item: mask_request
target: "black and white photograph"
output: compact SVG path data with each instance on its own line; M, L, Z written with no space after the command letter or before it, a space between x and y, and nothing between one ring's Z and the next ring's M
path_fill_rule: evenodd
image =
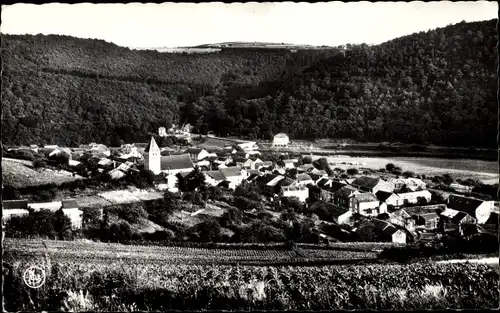
M496 309L500 306L499 226L498 59L498 3L493 1L336 2L275 2L221 3L51 3L41 4L15 3L1 6L2 282L3 312L98 312L225 311L443 310Z

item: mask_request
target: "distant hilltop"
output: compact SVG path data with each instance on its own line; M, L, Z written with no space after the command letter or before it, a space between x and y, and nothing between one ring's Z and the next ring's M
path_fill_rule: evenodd
M220 43L203 44L195 46L179 47L172 48L172 47L143 48L135 48L138 50L154 50L162 52L176 53L174 52L183 53L181 52L192 53L215 52L226 50L239 49L252 50L256 49L261 50L267 50L271 49L276 50L288 50L292 51L301 50L314 50L335 49L339 49L340 47L306 45L301 44L279 43L253 42L224 42Z

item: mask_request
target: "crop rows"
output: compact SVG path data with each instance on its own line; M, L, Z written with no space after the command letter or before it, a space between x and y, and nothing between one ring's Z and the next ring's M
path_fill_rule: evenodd
M282 310L399 309L489 308L498 306L499 297L498 286L499 274L486 265L419 263L407 265L348 265L313 267L290 266L286 267L260 266L190 265L150 263L139 260L108 260L102 263L97 260L80 262L62 260L43 264L48 274L47 283L37 290L29 290L21 281L22 272L31 260L10 262L4 275L5 285L4 295L7 311L30 310L58 310L62 307L74 310L102 310L106 311L147 310L250 310ZM81 291L83 296L75 298L72 294Z

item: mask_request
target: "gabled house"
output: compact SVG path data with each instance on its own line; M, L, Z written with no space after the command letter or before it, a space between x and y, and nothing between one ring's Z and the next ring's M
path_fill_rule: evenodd
M348 185L335 181L330 181L326 186L326 184L321 187L320 188L320 198L322 201L329 202L335 202L335 193L340 189ZM349 206L345 206L346 209Z
M303 173L299 174L297 174L296 177L297 184L302 186L306 186L310 184L312 185L314 184L314 180L307 174Z
M224 176L225 180L229 182L229 189L234 189L241 184L245 176L244 170L241 169L237 167L226 167L228 168L220 169L220 170Z
M325 189L332 186L333 180L327 177L322 177L315 182L316 186L320 188Z
M345 185L338 190L334 193L334 203L338 206L345 208L349 208L350 206L350 199L353 195L361 193L357 190L357 189L349 185Z
M352 222L353 214L351 210L337 206L334 206L328 210L331 214L334 221L340 225L345 224L351 224Z
M211 186L216 186L218 185L226 179L225 175L223 174L221 170L217 170L215 171L208 171L204 173L206 183Z
M117 168L111 170L108 174L112 180L117 180L122 178L127 175L126 174L121 170Z
M283 197L297 197L300 202L304 202L308 199L309 195L309 188L308 188L304 186L300 186L294 185L296 186L282 186L281 189L280 195Z
M381 205L379 201L375 195L371 193L359 193L350 197L350 210L355 213L365 216L376 216L382 213L386 213L387 209L385 204Z
M390 213L389 214L390 217L389 220L390 223L404 227L410 231L414 231L416 226L416 220L411 215L407 213L405 209L400 209Z
M403 204L404 203L398 195L394 193L381 190L380 190L375 193L375 194L381 203L385 203L388 206L397 207Z
M453 209L447 208L440 214L441 226L443 231L448 232L455 232L460 231L460 225L465 224L476 224L476 219L465 212L459 211Z
M390 192L394 192L394 186L378 177L361 176L361 177L355 179L351 184L354 187L363 191L372 193L374 194L380 190Z
M191 159L193 162L197 162L202 160L209 156L210 153L204 149L200 148L190 148L185 151L185 154L188 154Z
M256 159L249 158L251 159L247 159L243 164L244 169L245 168L252 169L257 169L262 166L263 162L258 158L254 158Z
M229 164L233 162L233 160L232 156L228 155L224 156L218 156L220 157L213 162L218 165L222 165L222 164L227 166Z
M387 222L375 218L371 218L358 228L356 228L356 232L360 233L364 227L371 226L376 233L380 236L379 238L385 241L390 242L401 244L405 244L407 240L406 232Z
M453 209L459 211L464 212L473 217L475 217L480 224L485 222L489 218L490 214L494 211L494 201L485 201L483 200L455 195L450 195L447 200L446 203L447 208Z
M278 191L279 193L279 189L278 185L281 180L285 179L285 177L281 175L272 175L275 176L268 180L264 187L265 190L271 193L275 193Z
M273 167L273 162L271 161L263 161L262 163L262 167L265 168Z

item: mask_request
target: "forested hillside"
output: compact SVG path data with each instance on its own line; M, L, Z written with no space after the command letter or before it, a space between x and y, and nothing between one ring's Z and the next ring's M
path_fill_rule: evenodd
M497 83L496 20L486 22L462 23L393 40L377 46L348 46L345 56L333 50L286 52L229 51L205 54L170 54L153 51L135 51L98 40L80 39L64 36L22 36L4 35L2 39L2 110L3 142L7 144L55 143L73 145L95 141L113 145L120 142L143 141L160 126L168 126L173 122L189 122L201 133L211 130L220 135L232 134L252 138L269 138L276 132L287 132L294 138L350 138L362 141L395 141L462 146L495 146L497 125Z

